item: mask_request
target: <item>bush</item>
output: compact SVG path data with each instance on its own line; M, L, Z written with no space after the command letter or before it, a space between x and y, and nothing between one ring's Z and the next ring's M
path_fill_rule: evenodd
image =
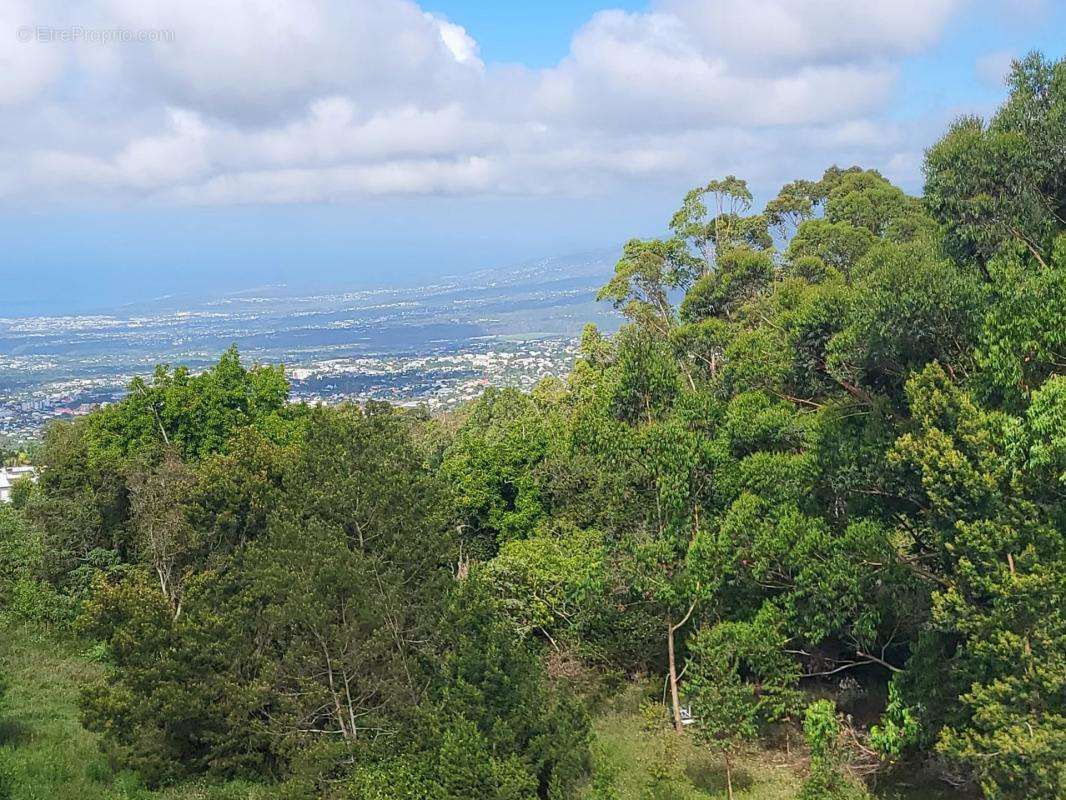
M846 774L842 768L839 743L840 727L834 704L828 700L818 700L807 707L804 720L804 734L811 753L810 774L804 783L797 800L861 800L870 796L864 787Z
M48 583L27 577L23 577L16 580L8 589L6 602L0 616L4 621L16 623L31 623L59 629L69 628L73 623L77 612L78 604L75 599L59 592Z

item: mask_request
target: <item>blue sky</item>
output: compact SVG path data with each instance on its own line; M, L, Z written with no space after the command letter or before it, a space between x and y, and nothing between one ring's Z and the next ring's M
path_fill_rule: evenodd
M587 0L542 0L538 2L479 2L475 0L446 0L442 2L424 4L427 10L440 13L463 26L479 44L481 56L485 61L521 63L533 67L550 67L567 55L572 34L595 13L606 8L616 8L631 11L647 10L647 4L639 2L606 3Z
M534 4L440 0L419 5L403 0L259 0L146 4L131 0L91 0L74 6L7 0L0 14L0 206L0 315L105 310L167 294L209 294L280 283L313 289L429 281L441 275L620 244L628 237L659 234L685 188L728 173L747 178L760 199L793 177L813 177L832 162L876 167L911 191L919 191L922 152L958 113L991 113L1005 94L1000 81L1010 57L1034 49L1063 56L1066 4L1049 0L903 0L863 3L850 0L657 0L653 3L542 2ZM95 32L119 31L143 41L112 41ZM77 29L81 37L65 42L46 32Z

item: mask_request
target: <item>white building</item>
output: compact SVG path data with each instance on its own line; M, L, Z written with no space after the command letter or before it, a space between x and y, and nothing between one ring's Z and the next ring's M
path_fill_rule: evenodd
M36 480L36 473L34 467L30 466L19 466L17 467L10 467L0 468L0 502L6 503L11 501L11 491L14 484L17 480L27 477L32 480Z

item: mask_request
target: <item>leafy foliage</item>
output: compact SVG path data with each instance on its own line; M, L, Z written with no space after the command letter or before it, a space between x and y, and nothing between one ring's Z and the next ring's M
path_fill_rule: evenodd
M318 409L291 403L281 367L243 367L234 349L201 375L160 367L151 383L135 381L126 400L50 430L40 450L41 480L12 508L0 508L0 592L7 615L53 625L82 609L79 628L101 646L105 679L83 688L82 721L102 736L110 757L153 785L199 774L268 778L287 797L531 800L573 798L590 771L590 721L581 698L596 697L610 675L658 675L668 715L657 702L649 712L660 762L646 793L660 798L680 792L674 756L682 733L724 755L730 791L733 759L749 742L802 718L811 760L802 798L861 798L866 792L855 776L935 754L957 780L996 800L1062 796L1066 750L1066 284L1064 66L1032 55L1014 66L1010 99L990 122L962 119L927 153L925 197L911 198L873 170L831 167L817 180L792 181L758 214L746 183L732 175L689 191L663 239L630 241L601 295L630 320L613 338L588 327L573 374L527 393L496 388L446 420L378 405ZM588 785L593 797L613 798L612 770L600 765Z
M841 769L840 727L834 705L829 700L819 700L808 706L804 719L804 732L811 755L810 773L799 794L799 800L860 800L869 796L863 788L847 776Z

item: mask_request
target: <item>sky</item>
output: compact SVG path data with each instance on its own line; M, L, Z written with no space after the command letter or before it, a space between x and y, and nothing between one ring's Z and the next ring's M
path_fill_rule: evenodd
M429 282L445 275L618 245L633 236L659 236L686 189L730 173L746 179L761 201L790 179L816 177L833 163L876 168L909 191L920 192L922 153L960 113L990 115L1005 96L1003 80L1012 59L1036 48L1057 59L1066 48L1066 1L1048 0L657 0L651 2L404 0L0 0L0 316L101 311L166 295L208 295L279 284L311 290Z

